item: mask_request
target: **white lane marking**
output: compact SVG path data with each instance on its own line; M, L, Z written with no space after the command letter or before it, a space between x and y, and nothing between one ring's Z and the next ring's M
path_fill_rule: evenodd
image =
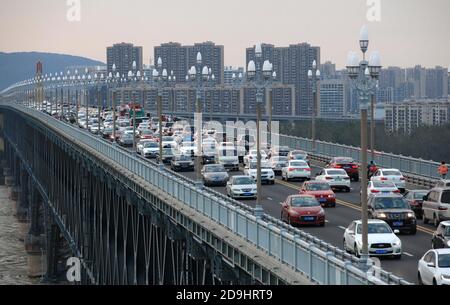
M414 257L415 256L407 252L403 252L404 255L405 253L405 255L410 257Z
M329 223L329 221L327 220L325 220L325 223Z
M270 197L267 197L268 200L272 201L274 200Z
M343 230L346 230L346 228L342 226L339 226L337 227Z

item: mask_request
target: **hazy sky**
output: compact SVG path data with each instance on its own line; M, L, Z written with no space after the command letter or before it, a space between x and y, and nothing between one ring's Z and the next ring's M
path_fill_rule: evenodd
M6 52L27 51L42 51L78 55L106 61L105 47L117 42L130 42L144 47L144 60L146 64L153 55L153 46L172 41L188 44L209 40L225 46L225 65L245 65L245 48L258 42L272 43L278 46L286 46L292 43L307 42L321 47L322 61L330 60L343 68L349 50L357 51L359 30L363 24L367 24L371 40L370 49L380 51L383 65L411 66L417 63L429 67L450 65L450 0L257 0L81 0L80 22L69 22L67 18L69 7L67 3L75 0L0 0L0 51ZM380 22L367 21L368 2L380 2Z

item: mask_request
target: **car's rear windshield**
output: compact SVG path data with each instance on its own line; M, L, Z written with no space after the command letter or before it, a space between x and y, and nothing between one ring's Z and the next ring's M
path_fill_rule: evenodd
M306 197L293 197L291 200L291 206L296 207L309 207L320 206L320 203L313 197L308 197L304 196Z
M374 208L377 209L410 209L409 205L403 197L382 197L378 198L374 198Z
M330 190L331 188L329 184L327 183L310 183L307 188L309 190L313 191L317 191Z
M438 257L438 267L441 268L450 268L450 254L439 254Z
M399 171L389 170L385 170L384 172L383 170L383 175L386 176L401 176L401 173Z
M393 182L387 181L375 181L377 182L373 182L373 186L377 188L390 188L395 187L395 184Z
M343 170L328 170L327 173L327 175L346 175L346 172Z
M415 192L414 195L414 199L422 200L424 196L426 196L428 193L428 191L424 191L422 192Z
M450 191L443 191L441 198L441 202L443 203L450 204Z
M350 158L338 158L340 159L336 159L336 163L342 164L353 163L354 163L354 160Z

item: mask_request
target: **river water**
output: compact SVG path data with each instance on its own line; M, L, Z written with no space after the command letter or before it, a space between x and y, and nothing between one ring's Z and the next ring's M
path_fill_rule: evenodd
M8 198L10 193L9 187L4 186L0 186L0 285L31 285L39 283L39 279L32 279L27 276L27 254L24 248L24 242L19 239L19 224L14 215L14 203Z

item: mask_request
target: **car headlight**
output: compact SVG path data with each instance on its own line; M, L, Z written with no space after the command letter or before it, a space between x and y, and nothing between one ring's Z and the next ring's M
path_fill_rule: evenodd
M450 280L450 275L441 275L441 279L444 280Z
M401 241L399 240L397 241L396 241L392 244L395 246L401 246Z
M447 246L450 247L450 240L448 241L447 242Z
M412 212L408 212L407 217L410 218L415 218L415 214Z
M376 215L380 218L387 218L387 215L384 213L379 213Z
M325 214L324 210L323 209L319 212L319 216L324 216Z

